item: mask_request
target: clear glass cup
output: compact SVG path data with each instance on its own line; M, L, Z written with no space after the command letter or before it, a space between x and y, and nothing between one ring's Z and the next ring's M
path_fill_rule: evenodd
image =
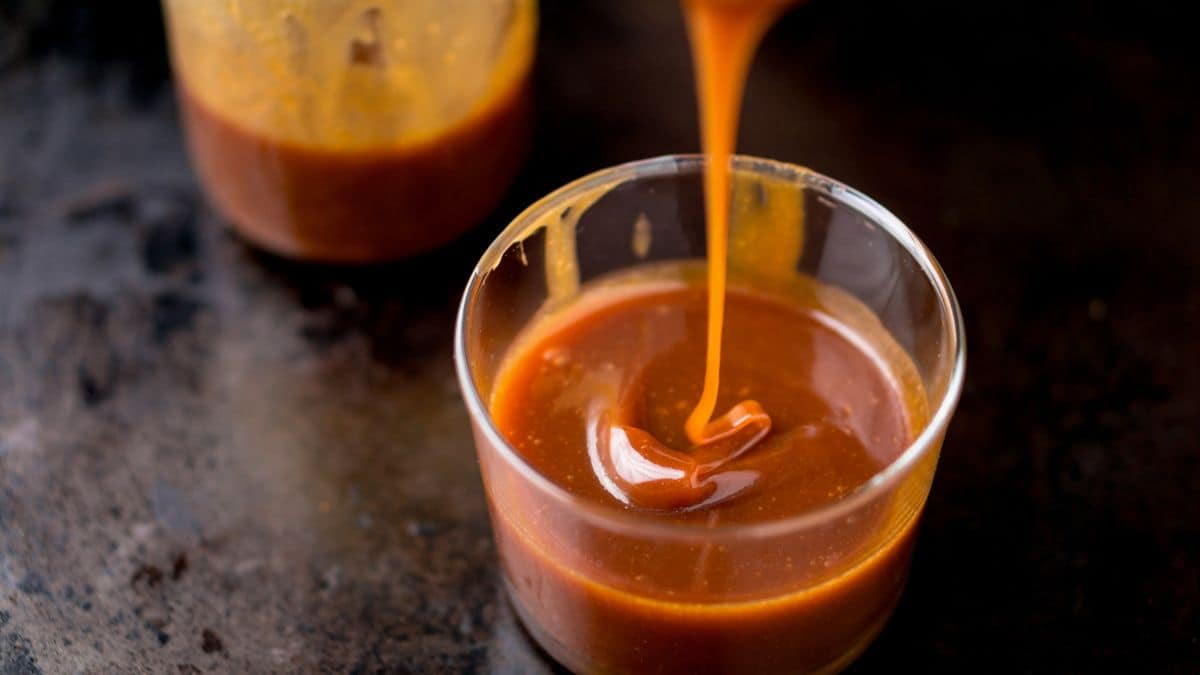
M408 256L442 245L481 220L498 202L521 165L530 135L530 73L536 34L536 0L407 0L398 3L367 0L163 0L178 95L194 164L213 202L242 234L260 246L287 256L335 262L371 262Z
M846 311L839 318L880 354L900 349L927 398L927 422L902 454L857 490L816 510L765 523L706 527L650 520L633 512L581 500L538 473L500 436L486 405L497 370L517 334L543 307L569 303L591 279L648 262L699 259L705 255L701 157L679 156L645 160L605 170L569 184L528 208L491 244L472 275L461 303L455 339L457 373L471 418L504 579L513 604L532 635L551 655L576 672L784 673L833 672L845 667L881 630L903 590L918 519L931 485L942 440L962 388L966 355L961 314L947 279L925 246L890 212L851 188L798 166L740 156L733 159L734 187L730 247L730 279L735 283L771 285L790 275L818 281ZM655 562L682 556L726 572L702 601L679 602L678 576ZM641 553L635 570L630 568L628 551Z

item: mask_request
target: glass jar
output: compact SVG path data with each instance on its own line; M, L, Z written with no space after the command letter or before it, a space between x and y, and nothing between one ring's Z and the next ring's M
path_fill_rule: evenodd
M928 250L901 221L858 191L801 167L748 157L734 157L729 269L734 283L783 292L794 284L819 285L825 312L888 363L908 363L917 384L903 390L921 392L922 422L901 454L846 496L809 510L762 522L707 525L654 519L639 511L586 500L547 478L503 438L488 407L503 359L535 316L570 306L589 282L642 264L702 260L705 253L702 178L705 160L689 156L651 159L598 172L559 189L520 214L484 254L470 280L461 305L455 337L457 373L471 419L504 580L518 614L542 648L578 673L827 673L842 670L882 629L903 590L918 523L931 485L944 434L961 392L966 362L962 316L947 279ZM678 570L719 570L697 593L693 577Z
M238 231L260 246L285 256L331 262L374 262L413 255L444 244L481 220L499 201L520 167L530 135L530 73L536 33L536 0L163 0L183 121L194 164L211 199Z

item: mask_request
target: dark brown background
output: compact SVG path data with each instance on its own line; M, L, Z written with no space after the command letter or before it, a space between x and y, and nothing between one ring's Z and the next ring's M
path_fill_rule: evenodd
M686 47L675 4L667 0L545 1L538 69L538 144L520 182L489 221L445 252L371 270L306 267L257 254L223 231L189 172L179 136L156 3L10 0L0 3L0 673L219 672L553 672L523 636L501 596L469 434L451 372L449 337L454 303L479 250L520 207L569 179L615 162L697 148ZM1195 266L1200 259L1200 52L1182 3L970 2L818 0L791 13L768 37L751 77L742 133L743 150L806 164L871 193L911 225L943 262L966 312L970 353L967 386L929 503L909 589L891 624L853 672L1195 672L1200 659L1200 428L1200 287Z

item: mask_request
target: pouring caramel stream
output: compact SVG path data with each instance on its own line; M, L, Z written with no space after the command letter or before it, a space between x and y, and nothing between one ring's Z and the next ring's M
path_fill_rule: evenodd
M692 443L699 445L722 438L742 421L759 418L740 415L739 406L749 406L761 413L761 408L753 400L740 404L720 418L713 420L719 387L721 352L727 275L730 199L730 161L734 150L745 77L753 54L762 35L778 13L781 2L722 2L715 0L684 0L683 5L693 50L703 149L708 158L705 180L708 276L707 346L704 383L700 399L685 423L685 430Z
M734 150L745 77L754 52L762 36L785 3L779 1L683 0L683 7L692 46L699 104L702 145L709 162L704 175L707 249L707 309L704 383L699 400L683 425L691 448L685 452L671 448L630 421L627 406L619 406L614 413L602 414L590 430L609 480L633 503L648 508L675 509L708 505L742 492L748 485L722 490L716 474L758 444L771 431L771 417L755 400L743 400L714 419L720 384L720 371L726 297L731 188L730 165Z

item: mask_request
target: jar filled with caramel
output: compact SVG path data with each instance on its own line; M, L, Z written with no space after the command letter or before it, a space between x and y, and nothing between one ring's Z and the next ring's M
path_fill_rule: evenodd
M259 246L284 256L325 262L364 263L408 257L443 245L480 221L497 204L520 167L530 136L529 80L536 33L536 0L407 0L403 2L333 0L164 0L173 64L185 130L196 169L212 201L239 232Z

